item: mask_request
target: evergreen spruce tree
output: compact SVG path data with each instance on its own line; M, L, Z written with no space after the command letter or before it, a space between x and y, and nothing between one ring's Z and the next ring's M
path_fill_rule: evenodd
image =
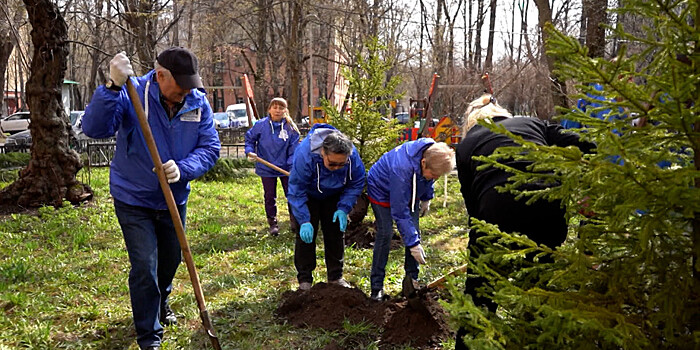
M348 104L350 111L339 111L326 100L322 100L322 106L332 125L349 137L354 143L367 170L378 160L381 155L397 146L399 134L402 128L395 119L391 118L391 108L390 103L400 98L402 94L396 91L400 81L398 76L388 77L388 72L393 65L392 61L381 55L385 47L380 44L376 38L370 38L365 43L363 52L357 52L355 66L343 69L342 73L349 83L348 93L349 99Z
M525 197L561 200L570 220L570 237L563 246L553 251L515 233L505 233L484 222L472 220L472 228L486 233L484 254L469 259L477 273L488 278L490 283L483 291L500 305L495 315L475 306L459 287L452 287L453 301L447 305L458 324L468 329L465 344L474 349L691 349L700 347L700 190L700 118L700 48L698 23L700 7L694 2L628 0L619 11L651 19L653 23L642 36L626 33L622 27L613 28L614 35L643 49L638 53L626 54L624 47L615 61L589 58L586 49L575 40L549 27L548 53L556 58L559 76L579 82L581 92L592 92L592 82L603 85L607 99L599 110L610 109L627 115L627 119L601 121L580 110L564 111L562 118L580 121L585 127L576 131L585 139L597 143L595 154L584 155L575 147L563 148L530 144L510 134L522 147L502 149L491 157L480 159L490 166L502 167L497 159L511 158L535 161L527 173L509 169L514 175L506 189ZM543 181L557 185L547 190L534 192L517 191L518 185ZM554 262L547 263L525 260L525 255L553 254ZM505 275L499 267L504 265L521 267ZM491 130L508 134L504 128L484 122ZM643 126L633 127L630 122L633 117L641 118Z

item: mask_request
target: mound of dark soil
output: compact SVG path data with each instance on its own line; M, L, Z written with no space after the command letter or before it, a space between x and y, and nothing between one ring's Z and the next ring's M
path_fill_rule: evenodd
M276 312L279 318L300 327L319 327L330 331L342 330L343 323L346 319L353 323L367 322L384 330L379 339L381 344L390 345L410 344L418 348L433 347L452 335L447 325L445 312L435 300L436 296L429 293L421 300L429 310L429 314L411 308L405 299L393 299L379 303L373 301L358 288L346 288L319 282L308 291L288 291L282 294L281 303ZM341 344L331 343L329 349L343 348Z
M385 306L373 302L360 290L356 288L346 288L333 284L321 283L315 284L310 291L288 291L282 294L282 302L277 311L278 316L297 326L305 326L316 327L331 330L337 330L342 329L343 321L347 319L354 323L367 322L379 326L384 323Z
M345 233L345 246L355 246L355 248L366 249L373 249L376 233L376 226L374 222L363 222L359 224L349 227ZM403 246L400 236L395 231L391 241L390 249L392 250L402 248Z
M431 347L437 345L442 341L450 337L451 333L447 324L445 312L430 293L421 298L421 303L426 306L430 314L427 314L423 311L418 311L411 308L407 301L402 301L396 311L392 314L387 322L384 326L384 331L381 337L381 343L388 344L405 344L409 343L415 347Z

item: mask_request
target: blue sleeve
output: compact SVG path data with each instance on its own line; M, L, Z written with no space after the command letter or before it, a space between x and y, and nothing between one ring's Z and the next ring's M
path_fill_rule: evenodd
M565 119L561 121L561 127L563 127L565 129L577 128L581 128L582 127L581 123L566 119Z
M307 195L306 190L310 183L311 173L310 169L306 169L310 166L305 158L305 155L301 152L294 155L294 159L289 178L287 199L292 209L293 214L299 224L310 222L310 214L307 205L308 198Z
M432 200L434 197L434 180L431 180L430 184L427 186L426 191L420 198L421 201L425 201ZM442 176L448 176L448 174L446 174Z
M291 169L294 159L294 154L299 144L300 135L296 131L292 130L291 135L289 139L290 144L287 150L287 166Z
M260 136L259 128L257 123L246 132L245 137L245 153L247 154L252 152L255 153L256 151L256 147L258 143Z
M90 103L86 109L82 122L82 128L85 135L94 138L106 138L114 136L130 106L126 91L124 87L119 93L108 89L103 86L99 86L94 93ZM134 78L131 82L135 82Z
M219 157L219 153L221 146L217 131L214 126L211 108L206 98L202 107L202 113L200 122L198 128L199 137L198 138L198 143L194 150L185 158L175 163L180 167L182 181L191 181L201 176L214 166Z
M365 167L356 149L353 148L353 152L351 156L351 168L350 172L352 177L345 187L340 197L337 209L344 211L347 215L351 211L357 199L364 189L365 183Z
M413 179L413 172L408 169L397 169L395 168L393 172L393 178L390 182L390 201L391 215L396 224L405 246L410 247L420 243L420 237L413 223L411 212L414 203L410 203L412 199Z

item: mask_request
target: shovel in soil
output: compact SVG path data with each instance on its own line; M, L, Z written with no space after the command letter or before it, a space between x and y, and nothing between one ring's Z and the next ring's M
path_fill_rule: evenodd
M427 314L431 314L421 299L429 291L436 288L441 287L446 280L446 278L463 272L467 270L468 264L465 264L455 269L435 280L431 282L427 285L417 290L413 284L412 278L406 274L402 282L402 293L407 300L410 307L419 312Z

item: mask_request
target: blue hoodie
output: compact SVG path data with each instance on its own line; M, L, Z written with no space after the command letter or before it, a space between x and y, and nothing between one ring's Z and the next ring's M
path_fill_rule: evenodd
M307 205L308 198L323 199L340 194L337 209L349 214L363 188L365 179L365 169L357 151L354 146L348 162L345 166L337 170L331 171L325 167L321 153L323 141L330 133L339 132L333 127L326 124L318 123L313 125L308 135L301 143L295 151L293 164L291 170L287 197L295 217L300 224L310 222L310 215Z
M110 167L110 193L116 199L130 205L163 210L168 208L156 174L152 170L154 166L137 117L125 88L118 92L112 91L101 85L95 92L83 118L83 130L86 135L93 138L105 138L117 135L117 144L115 154ZM180 170L181 176L178 182L170 184L176 203L180 205L186 203L190 190L189 181L201 176L215 164L219 156L220 142L213 122L211 109L204 92L193 89L186 95L184 105L173 119L169 119L160 102L160 89L155 77L154 70L144 76L130 78L142 100L161 160L165 162L171 159L175 161ZM148 88L148 98L145 103L143 98L145 89Z
M371 202L378 205L391 208L391 213L406 247L412 247L420 243L420 235L413 223L411 212L415 210L417 200L424 201L432 199L434 195L433 180L428 180L422 176L421 163L424 151L436 142L432 138L422 138L415 141L407 142L384 154L371 168L368 175L368 195Z
M289 171L292 165L294 152L299 143L299 133L284 119L279 122L273 122L268 116L255 123L254 126L247 131L245 137L245 153L255 152L262 159L267 161L285 170ZM265 177L279 177L284 175L260 163L256 163L255 171L258 176Z

